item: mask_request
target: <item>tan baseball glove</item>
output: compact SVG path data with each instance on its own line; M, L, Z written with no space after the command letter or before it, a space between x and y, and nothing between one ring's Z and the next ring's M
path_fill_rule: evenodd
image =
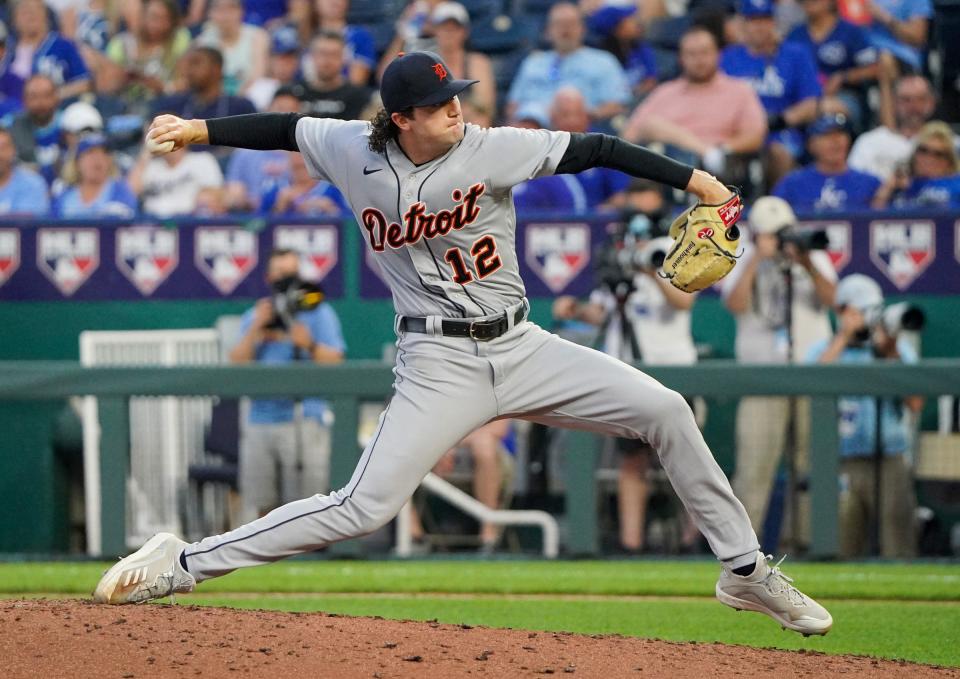
M742 203L739 192L735 192L731 198L719 205L698 204L683 212L671 225L668 235L675 240L662 265L663 275L677 288L690 294L708 287L724 277L734 266L739 256L736 252L740 236L739 229L734 225L741 215Z

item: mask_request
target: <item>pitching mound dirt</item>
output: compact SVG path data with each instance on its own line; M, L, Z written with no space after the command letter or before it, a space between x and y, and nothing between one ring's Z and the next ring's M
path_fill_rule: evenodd
M8 679L100 678L265 677L285 679L334 677L338 679L369 678L533 677L551 674L606 679L621 677L665 677L681 679L825 677L856 673L859 677L960 678L958 670L856 657L756 649L718 644L677 643L630 638L491 629L382 619L180 606L99 606L80 601L16 600L0 602L0 675Z

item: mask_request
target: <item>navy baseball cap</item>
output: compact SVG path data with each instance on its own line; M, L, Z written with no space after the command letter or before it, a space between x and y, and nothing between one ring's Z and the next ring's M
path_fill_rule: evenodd
M834 131L841 131L850 134L851 130L849 121L846 115L839 113L834 114L825 114L816 119L808 128L808 134L812 136L824 134Z
M299 39L295 28L291 26L283 26L273 32L271 49L274 54L287 54L296 53L300 51Z
M87 151L96 148L101 148L107 151L107 140L105 136L97 133L94 133L83 136L78 143L76 151L76 157L78 158Z
M773 0L741 0L739 4L739 15L750 18L769 17L774 15L774 7Z
M638 6L634 5L623 6L619 5L605 5L589 16L587 20L587 26L590 31L599 35L606 37L612 34L619 24L624 20L636 14Z
M449 100L478 81L454 79L442 59L436 53L422 51L420 52L402 53L389 64L382 78L380 92L382 101L388 113L399 112L411 107L438 105Z

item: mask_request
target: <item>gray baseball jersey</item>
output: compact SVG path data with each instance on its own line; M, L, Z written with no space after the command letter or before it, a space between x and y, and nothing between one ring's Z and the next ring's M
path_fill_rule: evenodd
M512 128L484 128L466 124L464 138L443 155L422 165L414 165L393 141L384 155L368 149L369 127L367 122L304 118L297 123L296 140L312 175L333 182L346 197L392 293L397 314L415 316L472 317L496 314L522 300L524 292L514 245L516 221L511 192L515 185L532 178L554 173L569 143L570 133Z

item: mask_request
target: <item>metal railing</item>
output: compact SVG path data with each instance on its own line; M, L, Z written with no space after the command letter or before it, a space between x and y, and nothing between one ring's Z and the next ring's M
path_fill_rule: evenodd
M130 439L128 399L132 396L306 397L319 395L329 400L336 419L332 439L331 480L335 488L347 483L360 453L357 435L359 402L382 399L392 392L392 369L379 362L357 361L335 366L265 366L261 365L157 368L84 368L74 362L0 362L0 401L59 399L85 395L99 398L101 506L121 510L100 512L101 555L114 555L124 553L124 513ZM692 367L644 367L646 372L680 393L710 397L769 396L808 396L811 400L810 456L811 541L810 552L813 557L834 557L838 551L838 452L837 397L848 394L886 396L956 394L960 389L960 359L933 359L911 365L893 364L808 366L744 365L725 360ZM570 554L593 554L598 551L597 490L593 480L599 454L598 437L579 431L568 439L565 468L567 536L565 546ZM341 547L349 552L351 542Z

